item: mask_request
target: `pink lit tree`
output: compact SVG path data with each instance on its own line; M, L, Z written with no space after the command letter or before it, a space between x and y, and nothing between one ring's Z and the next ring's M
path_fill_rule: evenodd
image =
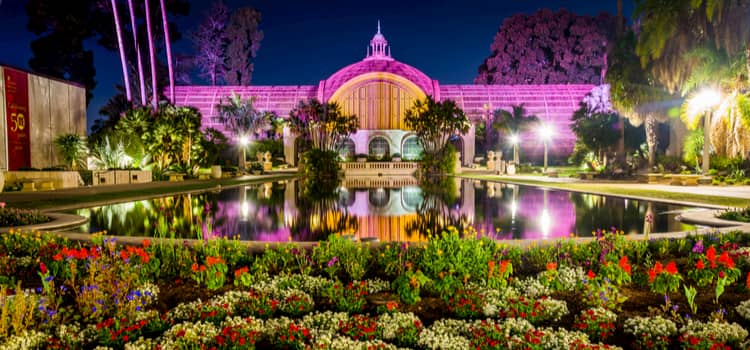
M138 43L137 26L136 18L133 4L133 0L128 0L128 4L131 24L131 30L133 35L134 47L136 53L137 67L138 71L141 105L146 105L146 94L145 81L141 51L140 47Z
M160 4L162 19L163 31L165 43L165 47L167 56L168 73L169 83L169 98L170 102L174 103L174 93L175 95L174 85L175 81L174 74L172 56L168 22L166 8L165 4L165 0L160 0Z
M607 44L614 35L617 20L610 15L602 14L596 17L577 15L566 10L555 11L544 9L532 15L518 14L506 19L500 27L490 48L492 53L479 68L479 73L475 80L476 84L553 84L584 83L597 84L601 83L601 73L606 65Z
M125 56L125 49L123 45L122 31L119 18L116 0L111 0L112 12L114 22L118 45L118 49L120 56L121 63L125 89L126 93L126 97L128 101L132 101L132 97L127 66L127 62Z

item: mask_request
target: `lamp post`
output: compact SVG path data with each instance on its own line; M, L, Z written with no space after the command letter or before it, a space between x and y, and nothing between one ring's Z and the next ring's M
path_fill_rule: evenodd
M702 174L707 175L710 168L709 145L710 147L710 131L709 133L712 111L713 113L713 108L721 102L721 96L719 92L712 88L705 88L693 97L693 102L697 108L704 112L704 135L702 161Z
M243 135L239 137L239 141L241 148L241 153L239 163L239 167L242 171L246 170L246 148L249 142L249 138L248 137Z
M512 134L509 139L510 142L513 147L513 161L516 166L519 162L518 151L518 146L520 142L520 139L518 135L514 134Z
M550 125L545 124L540 127L539 131L539 135L543 142L544 146L544 164L543 173L547 174L548 162L548 144L552 137L553 131Z

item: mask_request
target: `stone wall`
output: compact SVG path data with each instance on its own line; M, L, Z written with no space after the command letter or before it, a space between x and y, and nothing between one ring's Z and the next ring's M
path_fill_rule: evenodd
M28 72L29 124L31 139L31 166L35 168L42 168L60 165L64 162L59 159L59 157L53 143L54 138L61 134L70 133L85 135L86 131L86 104L85 89L74 84L33 74ZM8 169L7 128L7 121L5 108L4 67L0 66L0 90L0 169Z

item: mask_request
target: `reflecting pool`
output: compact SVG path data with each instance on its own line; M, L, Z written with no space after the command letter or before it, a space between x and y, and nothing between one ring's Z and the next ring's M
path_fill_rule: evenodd
M414 241L425 240L428 232L436 232L447 226L462 228L471 226L481 233L490 234L498 239L553 239L571 235L590 236L594 230L614 227L629 233L688 231L696 228L674 219L684 207L651 202L464 179L451 179L436 192L419 186L413 178L390 178L358 179L346 179L337 190L324 198L305 196L297 181L281 181L192 194L186 194L76 210L76 214L90 218L90 222L77 230L84 232L107 230L109 234L129 236L155 236L185 238L205 238L217 236L238 237L244 240L273 241L309 241L323 239L330 233L352 234L360 238L370 237L385 241Z

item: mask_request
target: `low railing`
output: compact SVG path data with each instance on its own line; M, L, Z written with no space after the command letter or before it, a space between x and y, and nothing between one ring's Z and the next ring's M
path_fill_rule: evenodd
M341 163L341 167L346 174L367 175L411 175L418 170L418 163L414 162L347 162L345 163Z

